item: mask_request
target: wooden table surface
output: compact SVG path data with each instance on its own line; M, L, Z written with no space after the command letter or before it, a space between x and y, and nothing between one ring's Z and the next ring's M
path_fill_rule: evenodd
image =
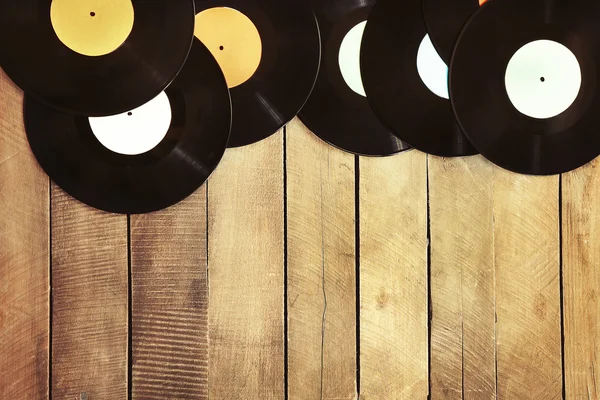
M0 399L109 400L130 399L357 399L464 399L599 399L600 290L600 169L597 162L563 176L535 177L513 174L493 166L480 156L447 160L412 151L388 158L358 158L323 144L295 119L285 130L258 144L229 151L209 182L190 198L171 208L148 215L112 215L86 207L61 191L39 168L26 143L21 110L23 94L0 73Z

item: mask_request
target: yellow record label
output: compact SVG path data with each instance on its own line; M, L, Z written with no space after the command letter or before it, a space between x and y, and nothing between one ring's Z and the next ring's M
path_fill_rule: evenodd
M195 35L211 52L219 64L225 76L229 89L238 86L249 80L259 67L262 55L262 43L260 35L255 25L246 15L232 8L218 7L201 11L196 17Z
M130 35L134 22L134 9L131 0L53 0L51 4L51 22L55 32L62 43L75 52L88 56L101 56L111 53L120 47Z

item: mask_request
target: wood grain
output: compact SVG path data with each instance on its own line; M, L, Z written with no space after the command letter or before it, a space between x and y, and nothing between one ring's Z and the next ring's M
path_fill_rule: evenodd
M177 205L155 213L131 216L132 317L132 399L208 399L208 304L206 214L206 191L203 187L194 194Z
M38 165L30 151L25 134L22 110L23 94L0 70L0 310L0 399L47 399L49 390L49 193L49 180Z
M362 400L406 399L415 400L426 399L428 392L428 309L427 278L427 184L426 155L414 150L393 157L360 159L360 321L360 391Z
M329 146L310 133L297 119L287 126L287 151L288 301L288 394L290 400L305 399L355 399L357 395L356 380L356 300L355 217L355 179L354 156Z
M75 200L53 184L51 202L53 311L52 318L52 398L57 399L123 399L127 397L128 307L128 281L127 216L108 214L91 208Z
M493 165L480 156L459 158L442 158L429 156L429 188L431 251L431 267L430 278L432 317L431 324L431 399L496 399L495 336L495 306L492 203L493 197Z
M562 186L563 277L565 376L566 399L600 399L600 393L600 324L600 306L598 298L600 290L600 243L597 236L600 231L600 203L597 198L600 188L600 161L598 159L580 169L563 175Z
M209 234L209 358L209 397L215 400L284 399L284 229L283 134L279 133L264 141L250 146L228 150L222 162L208 183Z
M551 400L562 398L561 332L560 319L559 266L559 243L558 176L536 177L515 174L496 167L494 173L494 253L495 259L497 324L496 328L498 389L498 398Z

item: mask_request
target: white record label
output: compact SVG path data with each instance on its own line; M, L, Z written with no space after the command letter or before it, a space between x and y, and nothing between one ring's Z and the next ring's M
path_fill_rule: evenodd
M354 26L345 36L340 46L338 60L342 76L347 85L356 93L364 97L367 97L363 86L360 68L360 51L363 34L366 25L366 21L363 21Z
M153 149L162 141L168 132L172 118L172 112L170 102L165 92L161 92L157 97L145 104L131 111L113 116L99 117L90 117L89 121L92 131L100 143L108 149L116 153L127 155L136 155L144 153Z
M435 49L429 35L425 35L419 47L417 54L417 70L423 82L430 91L441 98L449 99L448 82L448 68Z
M581 71L579 63L574 54L566 47L560 43L549 40L536 40L525 45L515 52L508 64L505 76L505 83L508 96L514 107L523 114L536 119L545 119L555 117L569 108L577 98L581 87Z

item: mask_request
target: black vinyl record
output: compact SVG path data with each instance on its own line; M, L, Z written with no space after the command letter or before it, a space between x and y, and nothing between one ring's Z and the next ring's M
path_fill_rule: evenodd
M237 147L251 144L271 136L296 116L310 94L314 85L320 62L320 44L319 31L313 11L306 0L195 0L196 14L218 7L230 8L240 12L252 22L258 31L262 44L262 53L258 67L249 79L238 85L230 88L233 114L232 128L229 147ZM211 52L227 51L227 49L210 48Z
M381 120L395 135L415 148L424 152L444 157L461 156L476 154L475 150L458 127L454 118L450 102L447 98L447 68L440 62L443 68L441 75L435 76L441 83L440 87L445 93L446 98L437 95L427 87L417 68L418 53L427 33L423 19L421 0L409 0L400 2L396 0L379 0L373 9L365 28L361 50L361 67L364 87L371 106Z
M27 135L32 151L42 167L61 188L77 199L89 205L106 211L120 213L146 213L170 206L184 199L202 185L215 168L225 152L231 125L231 108L229 95L225 80L217 63L201 42L195 39L189 58L178 76L165 91L171 106L172 119L166 135L162 141L151 150L139 155L124 155L109 150L101 144L94 134L88 118L58 112L31 97L26 95L24 110Z
M452 52L459 34L464 25L474 12L479 8L480 0L422 0L423 4L423 13L428 33L441 58L448 64L450 63Z
M137 107L153 98L172 82L186 60L192 43L194 26L194 0L133 0L133 26L125 41L115 50L105 55L89 56L72 50L59 39L51 19L51 0L0 0L0 36L4 38L0 43L0 64L10 78L31 96L59 110L79 115L100 116L117 114ZM103 17L92 10L85 14L91 24Z
M397 138L378 120L365 97L349 87L343 76L338 59L342 42L350 30L367 19L376 0L359 1L355 0L325 0L313 2L321 34L323 54L319 73L315 87L309 99L299 114L301 121L313 132L323 140L343 150L363 155L390 155L407 149L410 147Z
M600 137L597 132L600 125L600 93L598 86L598 78L600 71L600 39L597 22L600 18L600 3L593 1L561 0L491 0L480 8L467 23L457 42L450 70L450 87L453 107L459 123L475 147L488 159L506 169L527 174L545 175L561 173L574 169L594 159L600 152Z

